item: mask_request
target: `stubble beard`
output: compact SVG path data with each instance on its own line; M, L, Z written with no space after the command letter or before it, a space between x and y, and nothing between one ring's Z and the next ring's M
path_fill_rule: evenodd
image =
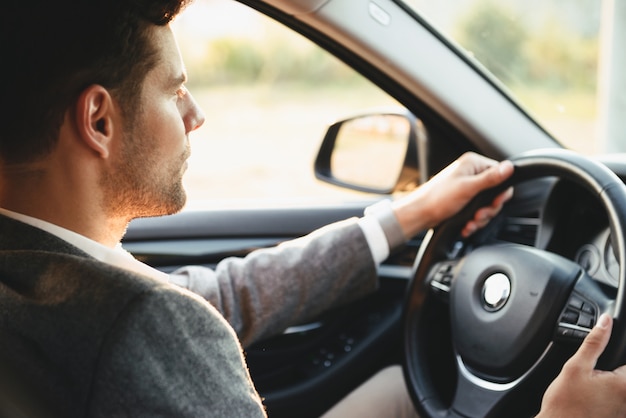
M136 138L132 138L132 133L123 139L123 148L120 161L110 172L104 174L101 180L101 185L104 192L103 204L106 211L111 217L125 219L129 221L136 218L169 215L179 212L184 206L186 202L186 193L182 182L183 168L190 153L189 144L180 156L165 163L156 161L155 155L147 146L139 143L149 144L151 141L141 141Z

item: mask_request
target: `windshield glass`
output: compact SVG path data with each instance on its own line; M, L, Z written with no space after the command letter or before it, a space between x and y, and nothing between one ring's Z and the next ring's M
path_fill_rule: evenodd
M515 99L547 130L563 145L586 154L601 152L602 145L598 139L597 113L598 99L598 68L600 45L601 1L592 0L564 1L552 0L404 0L434 27L476 59L490 72L502 82Z

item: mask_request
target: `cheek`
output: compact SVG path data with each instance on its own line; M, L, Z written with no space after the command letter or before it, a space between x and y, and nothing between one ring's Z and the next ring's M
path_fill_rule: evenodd
M167 106L161 106L158 110L153 113L152 122L147 128L151 131L151 135L162 147L174 150L180 147L186 143L186 134L184 122L178 107L175 103L168 103Z

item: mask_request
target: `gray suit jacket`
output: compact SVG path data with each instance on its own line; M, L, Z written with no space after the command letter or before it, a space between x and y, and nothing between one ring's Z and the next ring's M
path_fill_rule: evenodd
M214 271L198 268L183 269L176 274L192 275L193 281L201 281L204 296L210 303L188 291L99 262L62 240L36 228L0 216L0 412L13 417L142 417L261 417L266 415L248 374L241 348L233 327L246 343L278 331L329 307L371 291L376 285L375 269L361 230L353 221L341 223L322 232L276 249L260 251L244 259L227 259Z

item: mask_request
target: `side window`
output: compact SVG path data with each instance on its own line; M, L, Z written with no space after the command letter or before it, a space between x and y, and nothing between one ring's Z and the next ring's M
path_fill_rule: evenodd
M190 137L192 156L184 179L188 194L189 207L196 206L210 198L211 206L223 200L232 206L233 201L245 202L251 199L275 200L313 198L317 201L329 199L363 198L362 194L323 183L315 179L313 171L314 160L326 129L332 122L371 108L398 105L395 100L333 56L292 30L239 3L228 0L197 0L173 24L189 77L188 87L206 114L206 123Z

